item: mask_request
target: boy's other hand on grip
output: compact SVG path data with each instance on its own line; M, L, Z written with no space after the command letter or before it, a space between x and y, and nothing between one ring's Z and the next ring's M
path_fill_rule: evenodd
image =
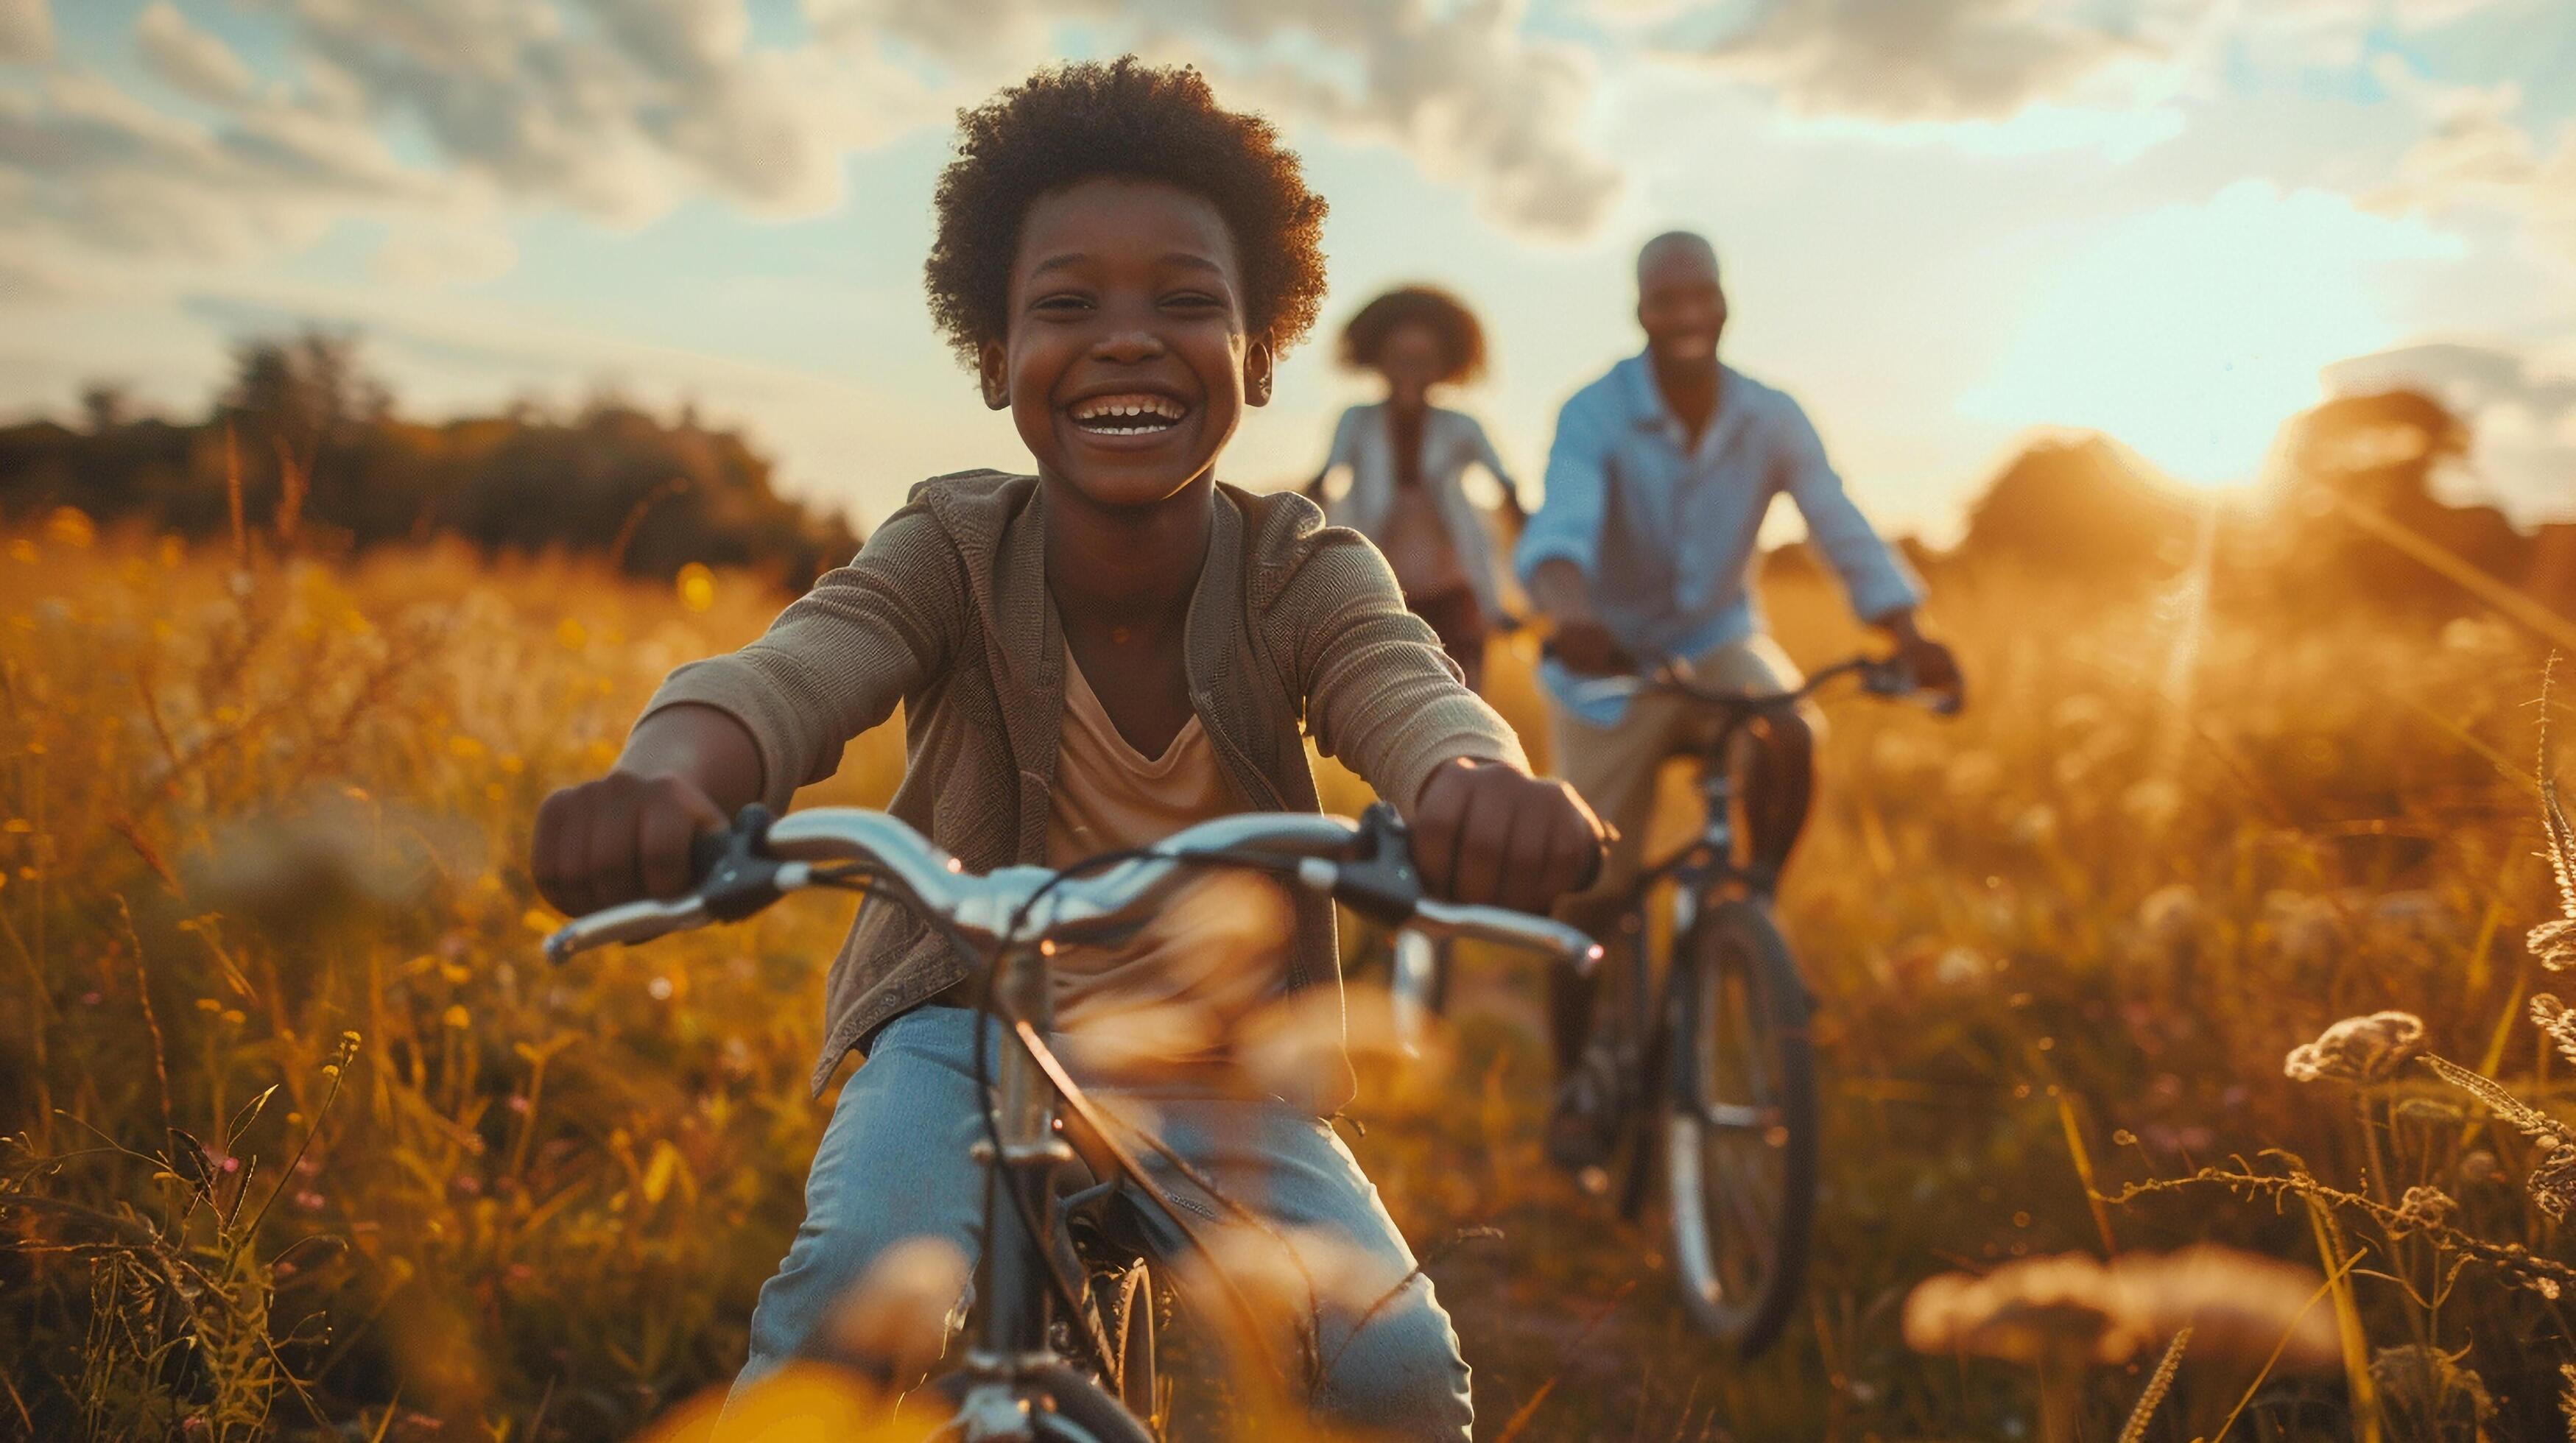
M1423 788L1410 823L1414 861L1428 891L1449 900L1544 912L1561 896L1591 882L1612 833L1566 782L1532 777L1510 765L1461 758L1437 768Z
M538 813L531 850L531 870L542 897L562 912L575 916L647 896L670 898L686 892L693 882L690 847L696 835L725 827L726 815L699 786L673 775L646 776L622 770L548 795Z

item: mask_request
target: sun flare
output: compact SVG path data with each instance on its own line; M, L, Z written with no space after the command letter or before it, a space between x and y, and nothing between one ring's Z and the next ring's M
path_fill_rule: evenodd
M2341 198L2244 181L2201 205L2170 207L2125 220L2054 276L2035 282L2030 308L1995 375L1961 402L1968 413L2021 426L2050 423L2098 429L2119 438L2174 480L2202 489L2251 485L2283 419L2320 399L2319 372L2340 359L2386 347L2400 334L2387 313L2380 273L2397 263L2445 253L2445 242L2415 223L2368 215Z

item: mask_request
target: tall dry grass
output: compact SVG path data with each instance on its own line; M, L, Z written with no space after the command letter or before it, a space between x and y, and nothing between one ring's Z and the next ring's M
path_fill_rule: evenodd
M1506 957L1469 955L1444 1080L1375 1088L1354 1110L1359 1150L1459 1320L1488 1437L2115 1437L2162 1371L2140 1438L2543 1436L2557 1421L2566 1303L2405 1212L2412 1188L2438 1188L2458 1234L2562 1259L2556 1220L2522 1186L2546 1154L2484 1103L2414 1065L2353 1085L2293 1081L2283 1055L2343 1017L2400 1008L2421 1018L2424 1046L2553 1109L2564 1064L2525 1017L2540 976L2521 935L2556 915L2531 766L2543 650L2501 622L2405 629L2355 606L2294 627L2225 585L2124 599L2022 575L1947 577L1938 612L1972 668L1975 708L1955 724L1862 703L1833 708L1820 810L1790 875L1782 911L1819 995L1829 1150L1812 1309L1776 1355L1746 1365L1706 1346L1670 1300L1656 1224L1619 1225L1540 1165L1536 979ZM0 1333L8 1352L0 1429L51 1437L344 1435L508 1439L620 1436L728 1375L755 1290L783 1250L822 1113L801 1082L819 1024L819 973L847 913L816 901L737 927L546 970L517 845L543 791L599 767L664 669L753 635L776 600L726 576L643 590L569 563L484 572L462 553L389 554L348 568L93 533L68 519L9 540L0 590L0 1132ZM2209 1238L2329 1274L2342 1374L2261 1368L2200 1323L2169 1370L2152 1348L2040 1382L2024 1364L1908 1347L1904 1300L1927 1275L2067 1254L2160 1254ZM1790 649L1814 662L1855 641L1830 594L1800 584L1771 597ZM900 767L900 737L883 731L853 746L834 800L880 800ZM1525 653L1495 662L1505 712L1536 728Z
M266 1312L266 1426L393 1416L392 1436L617 1435L731 1367L754 1290L796 1219L802 1167L822 1120L800 1082L816 1039L818 972L846 909L789 908L754 925L548 971L517 848L538 797L564 779L605 766L642 696L667 666L754 635L773 598L692 574L679 595L634 590L580 566L480 572L461 551L388 557L351 571L90 537L70 520L9 545L0 777L8 990L1 1080L11 1189L58 1205L7 1209L9 1379L0 1417L43 1437L135 1435L112 1410L148 1394L154 1415L249 1437L220 1411L240 1384L187 1279L115 1270L130 1236L185 1248L193 1157L206 1159L206 1194L225 1217L266 1214L258 1238L222 1250ZM899 762L899 737L877 736L853 749L849 799L879 799ZM336 1115L320 1112L346 1032L359 1038ZM108 1397L83 1377L106 1357L131 1357ZM239 1128L235 1113L272 1084L278 1096Z

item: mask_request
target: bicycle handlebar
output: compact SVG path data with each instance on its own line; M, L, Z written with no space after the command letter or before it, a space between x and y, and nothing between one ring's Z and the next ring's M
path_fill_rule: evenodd
M1175 834L1148 852L1083 876L1038 867L1010 866L977 876L898 817L859 808L818 808L771 820L764 808L746 807L733 828L699 838L692 854L701 883L686 897L629 902L567 921L544 944L548 959L559 964L579 952L748 917L791 890L845 884L848 876L820 863L853 863L908 908L943 920L969 940L989 946L1079 939L1115 933L1140 921L1196 867L1225 865L1286 874L1375 918L1437 937L1468 937L1541 951L1587 972L1600 958L1601 948L1578 930L1546 918L1499 907L1441 902L1423 897L1401 822L1380 803L1358 822L1310 814L1250 813L1218 818Z
M1794 705L1845 675L1857 675L1868 693L1896 699L1930 695L1929 707L1943 716L1958 713L1962 699L1956 691L1926 692L1902 656L1875 657L1854 655L1813 672L1795 689L1767 694L1730 691L1696 681L1685 659L1669 658L1635 674L1584 678L1572 684L1573 699L1579 702L1662 692L1676 694L1709 704L1755 710Z

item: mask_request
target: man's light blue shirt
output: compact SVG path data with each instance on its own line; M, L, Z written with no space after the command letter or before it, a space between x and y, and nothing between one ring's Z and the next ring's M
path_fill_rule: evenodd
M1749 579L1761 525L1776 495L1788 493L1806 520L1810 541L1837 574L1857 615L1873 619L1920 602L1920 583L1849 499L1804 411L1788 396L1725 367L1717 412L1692 448L1641 354L1626 359L1572 397L1562 409L1547 466L1543 504L1529 519L1515 551L1515 571L1525 587L1541 562L1565 558L1581 569L1601 620L1626 650L1642 659L1700 656L1760 631L1762 621ZM1620 697L1573 700L1569 689L1578 679L1552 660L1542 663L1542 679L1561 706L1594 725L1614 725L1626 709Z

